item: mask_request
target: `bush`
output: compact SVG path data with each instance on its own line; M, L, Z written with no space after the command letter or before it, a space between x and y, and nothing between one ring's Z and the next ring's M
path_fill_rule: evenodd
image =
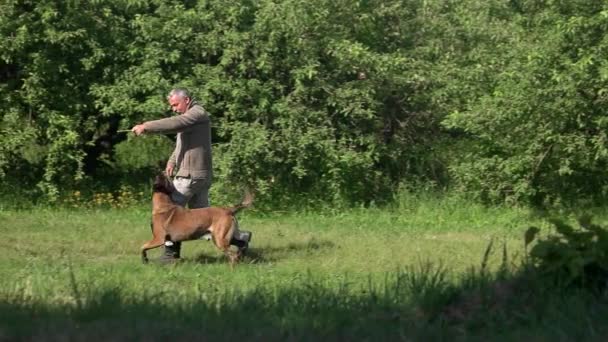
M575 228L558 219L551 219L555 232L544 238L539 239L529 252L530 262L530 268L552 283L561 286L579 286L605 290L608 283L608 229L592 223L590 216L586 216L577 220L581 228ZM537 227L530 227L526 233L526 245L532 242L539 231Z

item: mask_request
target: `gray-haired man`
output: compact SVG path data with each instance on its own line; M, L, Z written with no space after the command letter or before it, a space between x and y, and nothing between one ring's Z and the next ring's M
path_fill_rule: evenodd
M172 195L172 199L177 205L187 206L191 209L209 207L209 190L212 180L211 128L209 115L202 106L197 103L185 88L176 88L171 91L167 98L172 111L179 114L172 117L146 122L134 126L131 130L136 136L146 133L177 133L175 149L169 159L166 166L166 174L170 176L174 175L173 183L176 190ZM161 262L171 262L180 259L181 242L165 241L165 254L161 258ZM251 232L245 231L240 231L241 235L232 239L231 244L243 249L247 249L251 236Z

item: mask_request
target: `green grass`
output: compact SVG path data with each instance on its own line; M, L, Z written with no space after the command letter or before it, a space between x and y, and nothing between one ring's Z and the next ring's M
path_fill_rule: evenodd
M406 197L393 209L326 210L322 212L264 213L249 210L239 217L241 225L255 234L250 254L233 270L209 241L184 242L182 249L184 261L177 266L141 265L138 248L150 237L148 208L135 208L120 210L68 210L64 209L6 210L0 212L0 274L0 339L43 340L160 340L169 338L184 340L389 340L508 340L526 338L537 340L601 340L608 335L608 306L605 299L582 292L545 291L543 284L529 286L495 273L503 263L503 247L507 252L509 269L514 270L524 256L522 232L532 224L548 229L549 225L526 209L489 208L456 199ZM494 247L487 261L487 272L481 272L480 267L490 240ZM150 253L153 258L161 254L159 249ZM607 216L599 212L599 221Z

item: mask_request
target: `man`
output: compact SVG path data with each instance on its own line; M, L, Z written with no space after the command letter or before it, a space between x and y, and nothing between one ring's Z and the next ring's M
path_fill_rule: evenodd
M167 162L165 171L168 177L174 176L173 183L175 190L172 195L173 202L184 207L187 205L191 209L209 207L209 189L211 185L212 177L211 132L209 115L202 106L197 103L185 88L176 88L171 91L167 98L172 111L179 114L172 117L146 122L134 126L131 131L137 136L147 133L177 133L175 149ZM180 258L181 242L165 241L165 252L159 261L167 263L176 261ZM231 244L235 245L243 250L247 248L251 237L251 232L241 231L239 236L233 237ZM211 239L208 235L203 238Z

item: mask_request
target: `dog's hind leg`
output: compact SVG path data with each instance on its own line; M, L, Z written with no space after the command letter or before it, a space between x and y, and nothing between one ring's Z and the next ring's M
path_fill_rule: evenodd
M233 267L238 263L240 256L240 250L234 250L230 249L230 245L229 245L223 250L225 255L228 257L231 268L235 268Z
M224 237L220 237L217 239L215 239L215 243L218 248L228 257L231 267L235 267L234 266L238 261L240 255L240 251L235 251L230 248L230 238L225 236Z
M217 220L209 229L212 233L213 241L217 248L225 254L228 258L232 267L238 260L238 253L235 253L230 247L230 242L234 234L235 230L233 223L232 216L226 215Z

